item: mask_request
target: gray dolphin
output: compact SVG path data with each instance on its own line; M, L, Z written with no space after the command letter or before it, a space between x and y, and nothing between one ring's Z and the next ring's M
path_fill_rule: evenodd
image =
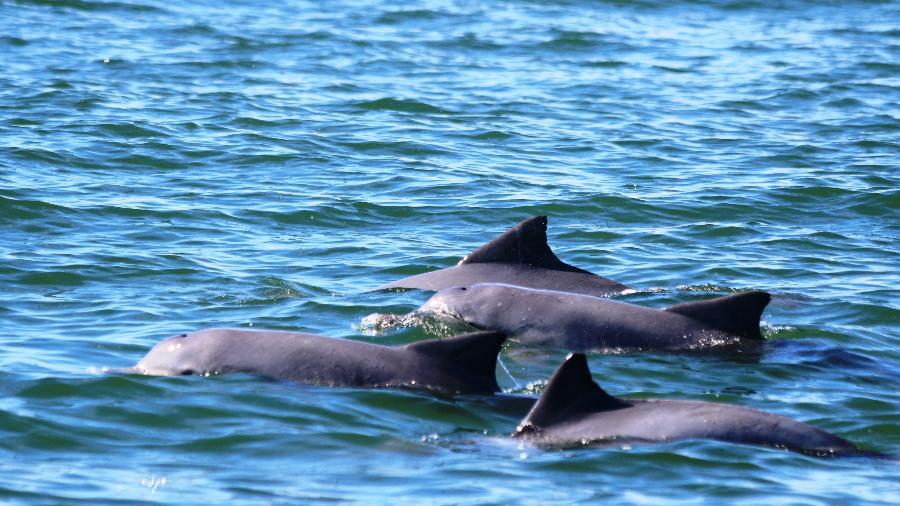
M562 262L552 251L547 242L547 216L534 216L514 226L493 240L477 249L462 259L456 266L409 277L377 287L375 290L403 288L437 291L447 288L486 282L495 282L527 287L566 291L601 296L624 291L629 287Z
M739 406L699 401L665 400L633 400L610 396L593 381L584 354L574 354L569 356L548 383L542 395L514 432L513 437L529 440L538 444L563 447L605 442L662 442L687 439L709 439L733 443L778 447L821 456L854 455L879 455L860 449L848 441L818 428L781 416Z
M478 329L502 331L522 343L549 346L575 351L610 349L687 349L734 343L742 338L761 340L759 321L763 310L770 300L770 294L760 291L745 292L723 297L675 305L664 309L655 309L593 296L555 291L531 289L503 284L476 284L469 287L454 287L437 292L418 311L458 319Z
M476 332L445 339L428 340L397 347L392 347L294 332L213 328L165 338L132 368L124 371L153 375L175 375L241 372L277 379L332 386L403 387L429 390L445 393L490 394L499 391L495 373L497 356L506 337L500 332Z

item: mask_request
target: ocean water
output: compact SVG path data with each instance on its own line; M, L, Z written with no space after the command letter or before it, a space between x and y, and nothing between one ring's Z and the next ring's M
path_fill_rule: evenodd
M898 504L900 471L896 461L863 458L824 459L778 450L701 441L605 448L540 449L509 439L529 401L289 384L240 375L166 378L103 374L102 368L131 366L164 336L211 326L287 329L394 345L447 334L439 325L375 329L362 323L369 314L410 312L429 297L426 292L369 292L372 287L409 275L443 268L529 215L548 214L550 244L564 261L637 288L617 299L656 307L755 288L775 296L764 315L765 344L758 354L591 354L594 378L612 394L728 402L783 414L833 432L871 450L897 455L900 444L900 2L684 1L313 2L102 0L0 0L0 402L0 502L11 504L294 504L314 502L481 504L612 503ZM498 382L512 396L536 397L566 353L508 343L499 357Z

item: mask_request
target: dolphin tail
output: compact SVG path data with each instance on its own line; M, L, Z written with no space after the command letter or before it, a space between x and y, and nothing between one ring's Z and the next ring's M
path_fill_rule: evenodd
M742 337L757 339L762 339L759 327L762 312L771 300L771 295L763 291L750 291L727 296L675 305L664 310L679 314L710 325L717 329Z
M433 358L451 370L458 371L465 371L472 376L466 378L467 382L481 386L480 390L488 392L496 392L500 390L496 377L497 357L507 336L503 332L485 331L469 333L444 339L434 339L410 344L405 347L410 350Z
M618 409L630 406L627 402L610 395L593 381L585 355L581 353L571 354L549 380L542 395L516 429L514 437L524 436L558 421L589 413Z

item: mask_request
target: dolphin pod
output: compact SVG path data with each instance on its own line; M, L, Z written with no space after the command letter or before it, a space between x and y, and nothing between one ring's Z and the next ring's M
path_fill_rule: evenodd
M876 456L835 435L807 424L778 415L738 406L710 402L675 400L637 400L612 397L593 381L584 354L572 354L562 364L547 384L542 395L516 429L512 436L544 445L557 446L572 446L605 442L664 442L687 439L708 439L732 443L777 447L819 456Z
M294 332L213 328L169 337L159 343L132 368L131 372L153 375L215 374L233 372L247 373L275 379L330 386L398 387L414 388L454 394L462 393L491 394L499 391L495 373L497 356L506 335L498 332L475 332L447 339L428 340L397 347L392 347Z
M535 216L522 221L491 241L464 257L456 266L409 277L377 287L376 290L396 288L419 289L437 291L452 287L465 286L477 283L502 283L531 288L565 291L598 296L608 295L628 290L627 286L562 262L549 247L547 240L547 216Z
M455 287L439 291L421 307L419 311L462 320L477 329L503 331L522 343L555 347L575 351L611 349L685 349L729 343L742 338L762 340L759 328L760 315L772 297L766 292L754 291L676 305L663 309L655 309L592 296L558 291L538 290L502 284L483 283L464 287Z
M234 329L208 329L166 338L151 349L134 367L118 371L155 375L213 374L237 372L316 385L414 388L449 394L494 394L500 391L496 378L497 356L507 336L528 344L564 348L574 351L633 348L646 349L682 349L729 343L738 340L760 341L759 320L771 297L767 292L753 291L655 309L601 298L628 290L626 286L562 262L547 245L545 216L536 216L523 221L465 257L457 266L414 276L383 285L377 289L410 288L437 291L419 310L456 318L482 331L393 347L295 332ZM584 354L574 354L557 371L512 436L538 445L569 446L616 441L661 442L688 439L704 439L783 448L821 456L874 455L835 435L786 417L738 406L706 402L669 400L633 400L610 396L593 381Z

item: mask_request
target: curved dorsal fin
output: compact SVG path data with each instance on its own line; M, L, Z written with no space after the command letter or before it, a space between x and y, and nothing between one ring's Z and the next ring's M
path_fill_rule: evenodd
M517 432L529 429L548 427L549 425L590 413L612 410L630 406L627 402L609 395L592 380L585 355L581 353L570 354L549 381L543 393L519 426Z
M547 216L536 216L527 219L514 226L493 240L474 251L460 261L459 265L475 263L504 263L521 264L553 270L576 272L590 274L589 272L567 264L561 261L552 251L547 242Z
M406 345L406 349L432 357L449 368L469 375L468 381L488 386L487 390L495 392L500 391L496 379L496 372L497 358L503 343L507 337L504 333L492 331L479 331L452 337L427 340L413 343Z
M763 339L759 328L762 312L771 299L771 295L763 291L750 291L711 299L680 304L665 308L665 310L685 316L712 326L717 329L742 337L757 339Z

